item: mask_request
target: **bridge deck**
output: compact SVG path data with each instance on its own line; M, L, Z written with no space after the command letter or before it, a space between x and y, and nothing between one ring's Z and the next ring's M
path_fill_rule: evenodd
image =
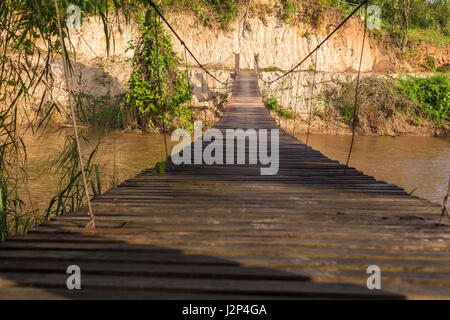
M162 175L147 171L94 199L97 229L93 233L82 228L88 222L86 209L56 218L32 230L29 234L14 236L0 246L0 298L159 298L163 299L178 298L414 298L429 297L450 298L450 226L436 227L440 211L439 206L410 195L398 187L375 179L356 170L338 163L309 148L282 130L280 140L280 170L276 176L260 176L259 166L247 165L222 166L190 165L175 166L170 172ZM262 103L255 74L242 72L233 89L233 97L216 128L278 128ZM80 265L82 273L82 290L66 290L66 267L71 264ZM368 290L366 285L368 265L378 265L381 269L381 290Z

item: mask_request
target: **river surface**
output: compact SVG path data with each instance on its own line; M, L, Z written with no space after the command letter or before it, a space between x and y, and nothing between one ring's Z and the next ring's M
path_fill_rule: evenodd
M400 186L407 192L411 192L415 195L432 201L441 204L447 190L450 173L450 138L422 137L413 136L409 137L363 136L356 136L350 160L349 165L377 179ZM318 150L326 156L342 163L346 162L352 136L322 135L311 135L308 142L314 149ZM306 142L305 135L299 135L299 139Z
M450 138L420 137L363 137L357 136L349 165L377 179L395 184L416 195L441 204L446 190L450 171ZM101 137L101 142L99 150L94 162L99 165L103 191L135 175L144 169L150 168L165 158L164 141L163 135L159 134L144 135L135 133L125 133L118 131L101 134L95 131L91 131L86 134L91 144L83 144L83 150L88 153ZM58 191L58 179L54 172L53 164L58 154L63 148L65 138L64 131L46 130L38 139L29 134L25 138L25 143L27 147L28 163L27 173L28 177L28 192L32 199L34 205L42 212L46 209L50 200ZM345 162L351 137L347 136L323 135L311 135L309 144L315 149L320 151L329 158ZM304 136L297 137L304 142ZM168 135L169 149L170 153L170 139Z
M85 156L89 155L100 139L99 149L93 162L98 165L101 178L101 189L105 191L125 180L134 176L143 170L154 167L156 163L165 160L164 135L157 134L124 133L120 131L111 131L107 133L90 130L84 134L90 143L82 142L82 151ZM40 211L45 210L48 206L50 199L57 194L59 179L55 171L55 161L63 149L67 133L72 133L72 129L54 130L47 129L45 132L41 132L38 138L30 134L26 134L24 139L27 149L28 165L27 169L28 181L28 192L31 196L34 206L38 207ZM170 136L167 137L170 153Z

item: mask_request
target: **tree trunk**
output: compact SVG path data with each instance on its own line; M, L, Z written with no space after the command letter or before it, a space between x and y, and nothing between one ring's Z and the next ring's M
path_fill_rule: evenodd
M409 20L409 16L413 5L414 4L414 0L403 0L403 35L401 49L403 51L405 51L408 41Z
M405 17L404 23L403 27L404 27L403 39L402 40L402 44L401 48L404 52L408 43L408 36L409 24L408 17Z

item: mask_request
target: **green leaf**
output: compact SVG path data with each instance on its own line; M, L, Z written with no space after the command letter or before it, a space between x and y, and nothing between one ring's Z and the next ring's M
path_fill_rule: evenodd
M145 23L146 25L150 25L151 23L152 13L152 9L148 9L145 15Z

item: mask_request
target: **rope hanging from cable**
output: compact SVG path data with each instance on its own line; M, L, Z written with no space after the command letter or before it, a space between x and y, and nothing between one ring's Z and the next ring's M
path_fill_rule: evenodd
M57 19L58 28L60 41L62 49L62 58L63 62L64 74L66 85L68 92L69 105L71 110L71 115L74 132L79 160L79 162L83 184L83 187L85 192L90 220L85 227L95 229L95 216L93 212L90 200L90 197L87 185L87 181L85 172L80 143L78 129L74 107L72 103L70 86L69 82L68 67L68 63L66 59L67 52L64 43L64 39L61 25L60 18L59 8L57 0L54 0Z
M311 87L311 94L309 102L309 108L308 123L306 140L305 145L305 151L307 150L309 139L310 134L310 130L312 115L312 100L313 102L315 84L317 68L317 53L316 51L315 55L313 75L313 79Z
M366 35L367 31L367 8L366 6L365 14L363 39L360 59L357 77L356 83L355 94L353 110L352 129L352 136L349 150L346 162L346 169L344 170L347 170L351 155L354 143L355 137L356 119L357 111L358 99L360 83L360 78L363 56L364 52Z

